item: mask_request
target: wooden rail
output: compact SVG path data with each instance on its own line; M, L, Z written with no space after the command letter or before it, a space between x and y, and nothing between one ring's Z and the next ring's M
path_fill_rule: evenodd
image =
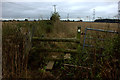
M32 41L36 41L49 42L73 42L78 44L77 47L77 49L75 50L67 49L69 50L65 49L43 49L37 48L39 49L35 48L32 48L32 50L36 50L42 52L56 52L69 53L80 53L80 48L81 50L80 45L80 41L81 31L81 27L78 27L77 32L77 38L42 38L36 37L32 37Z
M46 42L47 41L51 42L49 41L54 42L71 42L80 43L80 40L79 39L71 38L45 38L33 37L32 40L35 41L41 41Z
M36 50L40 52L55 52L68 53L78 53L77 50L65 49L44 49L36 48L32 48L32 50Z
M91 70L91 68L87 67L74 65L68 64L64 64L64 66L67 66L80 68Z

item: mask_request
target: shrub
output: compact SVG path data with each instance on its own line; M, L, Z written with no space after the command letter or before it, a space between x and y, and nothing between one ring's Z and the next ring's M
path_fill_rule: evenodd
M59 21L60 19L60 14L59 16L58 12L54 12L51 17L50 20L55 21Z
M28 19L25 19L25 21L28 21Z

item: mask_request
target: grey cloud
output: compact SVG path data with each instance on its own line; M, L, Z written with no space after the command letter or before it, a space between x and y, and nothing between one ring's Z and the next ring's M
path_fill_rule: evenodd
M62 18L66 18L66 17L69 12L70 18L84 17L89 16L91 16L92 18L93 10L94 8L99 7L105 7L107 11L103 10L96 10L96 16L100 16L104 17L108 15L112 16L111 17L117 14L117 7L115 6L110 6L113 5L117 5L117 3L113 2L115 3L109 2L76 2L72 3L66 2L3 2L2 9L3 7L2 13L3 13L2 17L5 18L24 18L28 17L33 18L37 18L37 19L42 16L44 18L50 17L50 16L53 11L53 7L52 5L56 4L57 6L57 10L59 13L61 17ZM107 9L108 6L108 11Z

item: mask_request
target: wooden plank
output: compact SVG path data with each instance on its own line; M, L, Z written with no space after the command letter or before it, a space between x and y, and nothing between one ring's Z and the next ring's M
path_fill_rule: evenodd
M56 59L57 57L57 55L52 55L52 58Z
M53 54L55 55L49 56L48 55L47 60L52 61L60 61L64 59L60 56L59 57L60 53L59 55Z
M54 61L60 61L65 59L63 58L47 58L47 60Z
M77 53L77 50L65 49L67 50L63 49L41 49L33 47L32 50L36 50L40 52L56 52L69 53Z
M81 37L81 27L79 26L77 30L77 39L80 41ZM80 42L77 44L77 53L80 53L81 49L81 47Z
M70 59L71 55L69 54L65 54L64 59Z
M87 67L80 66L68 64L64 64L64 66L68 66L73 67L86 69L91 70L91 68Z
M53 68L54 62L55 61L49 61L46 67L46 70L51 70Z
M79 39L73 38L45 38L33 37L32 40L35 41L41 41L45 42L43 41L47 42L46 41L59 42L72 42L79 43L81 41Z

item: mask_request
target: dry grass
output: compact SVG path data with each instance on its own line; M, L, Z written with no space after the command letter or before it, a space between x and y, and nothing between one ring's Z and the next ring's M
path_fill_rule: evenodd
M116 31L118 28L118 24L116 23L104 23L82 22L56 22L53 26L52 32L49 32L49 33L45 30L47 26L47 24L46 23L38 22L3 22L3 26L2 24L3 30L3 77L7 78L14 77L26 77L25 75L26 74L25 69L25 65L22 64L24 64L26 59L23 59L24 55L24 49L25 45L24 42L24 37L28 31L28 27L29 28L32 26L36 27L35 34L35 36L41 37L39 36L44 35L44 37L49 37L54 38L52 37L61 38L76 38L77 34L77 27L80 26L83 33L84 33L86 27L91 28L98 29L111 30ZM71 46L76 44L71 44L67 43L66 44L62 43L58 44L59 43L51 43L58 47L67 48L73 48L73 46ZM110 36L111 38L111 35L110 34L106 34L94 31L95 32L87 32L92 34L96 34L98 35L94 37L99 37L104 38ZM28 76L27 77L32 76L32 72L30 71L28 71ZM84 37L82 34L81 36L81 43L83 43L83 39ZM20 32L15 32L18 27L20 27ZM93 44L95 43L92 41L87 41L89 42ZM105 44L103 42L101 46ZM9 68L7 66L8 64ZM18 74L15 73L19 72L18 73ZM114 36L113 33L112 35ZM105 72L100 72L103 73ZM8 62L9 60L9 64ZM20 35L22 36L19 36ZM49 46L50 48L50 45ZM20 57L22 58L19 58Z

